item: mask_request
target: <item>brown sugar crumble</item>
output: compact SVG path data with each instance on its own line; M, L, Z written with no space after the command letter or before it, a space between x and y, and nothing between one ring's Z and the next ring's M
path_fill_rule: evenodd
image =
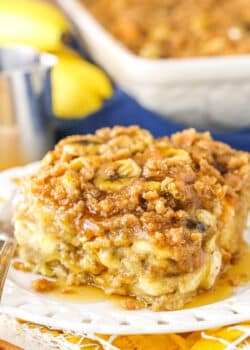
M127 310L134 310L141 309L143 307L143 303L141 303L137 300L134 298L125 298L120 301L120 303L121 307Z
M33 291L40 293L46 293L50 292L56 288L57 284L55 281L51 281L47 279L43 278L41 278L33 281L31 286Z
M19 261L15 261L12 263L12 267L16 270L18 270L24 272L30 272L32 271L32 267L26 263Z

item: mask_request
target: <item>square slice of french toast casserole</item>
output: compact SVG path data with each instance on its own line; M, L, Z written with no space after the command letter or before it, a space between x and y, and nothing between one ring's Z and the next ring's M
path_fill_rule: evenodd
M66 281L68 285L92 285L102 289L107 293L134 297L141 305L157 310L171 310L180 308L200 291L211 289L222 272L241 249L243 244L243 232L246 224L250 201L250 157L248 153L237 151L227 145L212 139L208 133L199 133L191 129L166 137L154 139L150 133L136 126L126 127L117 127L99 129L95 134L70 136L62 140L44 158L35 174L25 178L22 183L15 213L15 235L18 242L20 257L33 266L34 272Z

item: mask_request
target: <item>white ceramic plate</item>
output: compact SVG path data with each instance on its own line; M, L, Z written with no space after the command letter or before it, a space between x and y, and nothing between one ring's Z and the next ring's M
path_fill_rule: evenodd
M30 287L32 279L38 277L32 274L25 273L11 269L5 286L0 312L6 314L32 322L55 328L73 332L110 334L137 334L185 332L203 329L241 322L250 319L250 285L238 288L234 296L219 302L201 307L171 312L154 312L147 310L127 311L118 309L111 303L107 301L83 303L63 301L55 298L33 292ZM13 169L0 173L0 198L5 200L0 200L0 220L8 220L11 216L11 199L13 199L17 187L15 179L27 173L31 173L37 164L19 168ZM250 227L246 235L250 244Z

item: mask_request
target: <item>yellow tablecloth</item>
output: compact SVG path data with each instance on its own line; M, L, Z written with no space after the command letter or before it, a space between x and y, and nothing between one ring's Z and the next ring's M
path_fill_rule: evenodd
M114 336L92 335L81 335L69 334L24 322L13 319L4 315L0 315L0 338L11 342L28 350L52 350L56 349L71 350L129 350L221 350L250 349L250 322L239 325L229 326L222 328L218 328L200 332L196 332L185 334L153 335Z

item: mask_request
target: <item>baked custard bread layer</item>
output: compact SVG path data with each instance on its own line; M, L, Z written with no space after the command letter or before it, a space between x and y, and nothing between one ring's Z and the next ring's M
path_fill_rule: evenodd
M19 246L20 257L32 265L35 272L65 280L70 285L92 285L102 288L105 292L135 297L142 305L157 310L179 309L199 291L212 288L221 272L242 247L242 233L245 227L250 201L250 158L248 153L237 151L222 143L213 140L208 133L200 134L191 129L166 137L154 139L150 133L136 126L99 129L95 134L71 136L58 143L53 151L49 152L34 175L26 177L23 181L15 215L15 233Z

